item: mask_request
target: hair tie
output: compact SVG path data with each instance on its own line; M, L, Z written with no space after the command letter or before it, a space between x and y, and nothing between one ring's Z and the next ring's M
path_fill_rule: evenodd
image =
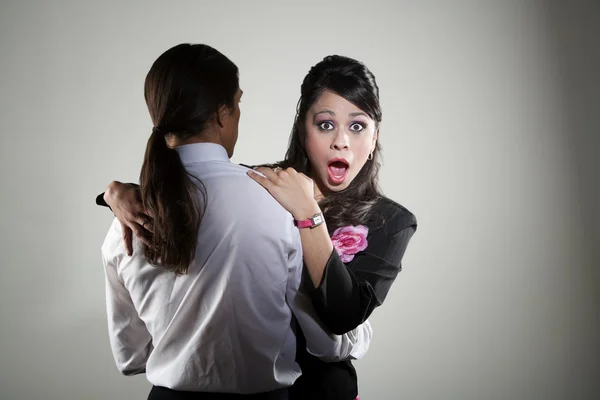
M164 128L162 128L158 126L156 126L152 128L152 133L163 134L161 135L165 135L169 132Z

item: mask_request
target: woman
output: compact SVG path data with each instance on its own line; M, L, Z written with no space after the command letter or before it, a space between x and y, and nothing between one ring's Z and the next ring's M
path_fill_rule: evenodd
M247 168L229 162L238 137L240 91L237 66L210 46L183 44L169 49L154 62L146 78L144 92L154 127L148 142L140 177L140 194L145 210L155 217L144 225L154 233L146 244L136 246L131 257L125 256L120 223L115 219L102 247L106 278L107 312L111 347L118 369L127 376L145 372L153 387L148 399L287 399L288 389L302 372L294 360L296 340L291 324L293 315L306 334L308 351L328 361L360 357L366 352L372 334L368 322L348 335L334 335L322 328L308 300L299 290L302 274L300 234L293 228L291 216L267 193L246 175ZM248 237L258 238L260 251L256 251L257 244Z
M402 258L417 226L416 218L410 211L382 195L378 187L379 157L379 128L382 118L378 87L374 76L363 63L343 56L328 56L313 67L303 81L297 113L285 159L277 164L255 168L266 177L250 172L250 176L263 186L298 220L313 228L300 229L304 258L312 300L320 318L331 331L338 334L350 331L367 319L376 307L381 305L401 268ZM306 353L299 334L297 360L304 372L291 389L290 399L355 399L358 395L357 374L350 361L325 363ZM122 223L147 240L152 234L143 228L143 222L149 217L136 199L136 189L113 181L104 196ZM327 224L317 224L321 211Z

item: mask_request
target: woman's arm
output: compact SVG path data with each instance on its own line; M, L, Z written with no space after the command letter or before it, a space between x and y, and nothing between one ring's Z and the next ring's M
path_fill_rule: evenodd
M300 236L302 244L304 263L307 269L313 287L319 287L322 281L325 271L326 265L334 249L333 244L329 235L326 223L325 222L316 227L300 229ZM313 200L307 204L306 208L297 210L292 213L295 220L305 220L321 212L317 202Z
M96 204L100 206L108 207L114 214L117 219L121 222L123 234L123 238L127 252L130 256L132 251L132 239L134 234L147 245L151 245L152 230L150 230L152 218L143 207L139 185L131 183L124 183L113 180L108 186L105 192L99 194L96 198ZM239 164L249 168L250 167L243 164Z
M107 207L112 210L112 209L108 204L104 198L106 192L101 192L103 193L98 194L96 198L96 205Z
M354 259L348 264L343 263L336 251L332 251L324 269L323 278L319 285L315 285L312 289L311 294L316 311L325 324L333 333L340 334L350 331L369 318L374 309L382 304L391 286L401 269L402 258L411 239L416 230L416 220L413 214L401 212L388 221L384 227L371 233L368 237L368 246L363 252L357 253Z

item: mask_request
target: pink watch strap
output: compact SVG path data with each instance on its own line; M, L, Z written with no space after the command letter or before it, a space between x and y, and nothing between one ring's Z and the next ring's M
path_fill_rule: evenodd
M313 228L317 226L322 224L324 222L324 218L322 213L318 213L308 219L304 220L296 220L294 221L296 226L301 229L304 228Z
M311 219L307 219L307 220L296 221L296 226L299 228L305 228L309 227L313 225L313 221Z

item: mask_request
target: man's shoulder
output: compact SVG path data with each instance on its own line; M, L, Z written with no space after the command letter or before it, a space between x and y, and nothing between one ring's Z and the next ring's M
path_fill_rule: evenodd
M224 163L221 165L213 165L210 170L205 170L203 174L199 177L201 182L205 183L206 188L209 197L213 196L225 202L236 209L231 212L237 214L251 213L269 217L270 220L283 219L290 219L291 215L282 207L264 187L250 177L247 173L250 168L244 165L232 163Z
M101 248L102 255L105 260L109 260L117 258L121 253L125 254L125 249L123 241L123 232L122 227L120 223L115 216L112 221L110 226L106 234L103 242Z

